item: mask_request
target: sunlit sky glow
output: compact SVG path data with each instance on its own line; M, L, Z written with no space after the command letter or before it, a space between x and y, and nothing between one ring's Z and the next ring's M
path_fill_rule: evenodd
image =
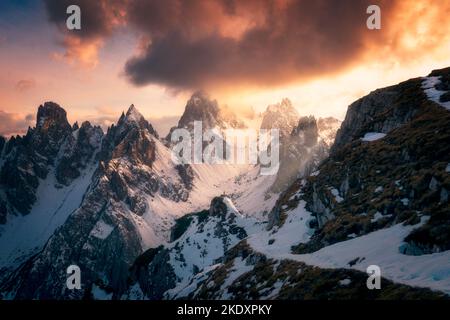
M192 43L212 41L219 49L225 39L240 49L252 44L252 55L262 55L257 64L241 71L253 59L244 52L221 56L221 50L212 51L217 56L206 62L209 69L203 70L201 57L180 57L180 75L158 68L152 55L159 41L182 51L183 38L174 44L170 43L171 35L167 28L179 32L169 19L156 26L139 22L139 16L132 16L131 0L118 0L120 12L127 13L123 21L106 24L106 31L87 36L74 36L58 27L57 23L49 19L49 8L54 1L24 1L7 1L0 3L0 134L7 135L24 132L29 125L33 126L37 107L45 101L55 101L66 109L70 122L87 120L105 125L115 121L132 102L149 119L164 131L171 125L175 125L184 108L186 101L195 89L206 88L210 95L238 112L247 110L251 107L258 112L286 97L290 99L301 115L332 116L343 119L348 105L358 98L380 87L395 84L408 78L427 75L432 69L450 66L450 18L450 1L401 1L382 11L382 31L362 31L347 34L348 38L356 37L344 48L338 43L323 49L308 42L291 44L282 41L281 49L305 50L299 58L296 53L282 54L279 62L275 61L277 54L275 50L259 48L253 39L244 38L253 28L268 25L274 30L289 30L294 33L309 22L315 29L316 37L322 37L331 42L334 27L318 28L314 21L298 21L287 29L273 21L267 22L267 11L238 7L228 16L212 5L206 8L202 3L191 2L196 11L208 16L203 25L194 24L186 26L188 48ZM132 57L142 58L137 65L145 69L149 65L148 73L125 68ZM278 11L291 4L293 0L274 1ZM298 59L307 59L310 53L312 63L324 65L303 66ZM164 66L178 60L174 51L170 60L162 62ZM359 10L359 6L346 5L346 10ZM346 1L317 1L335 5ZM333 50L339 51L334 65ZM199 66L198 70L182 63ZM170 15L171 11L164 8L163 13ZM335 28L340 32L339 20ZM296 41L294 36L285 41ZM378 1L383 10L384 1ZM356 45L355 54L350 50ZM218 19L210 18L217 13ZM215 27L207 30L211 24Z

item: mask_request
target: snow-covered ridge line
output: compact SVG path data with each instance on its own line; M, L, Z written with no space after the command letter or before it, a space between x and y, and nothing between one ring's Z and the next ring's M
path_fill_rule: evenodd
M426 221L423 218L421 223L413 226L398 224L385 229L381 229L365 235L331 245L309 254L291 254L291 247L300 243L306 243L309 239L313 232L308 226L309 219L312 218L311 213L306 210L305 203L301 201L298 207L290 212L284 225L276 232L272 234L259 233L251 235L248 239L248 244L256 251L278 260L287 259L301 262L322 268L336 268L353 269L365 272L369 265L378 265L381 269L382 276L395 282L413 286L430 288L450 294L450 271L448 267L450 259L450 251L418 256L404 255L399 250L404 243L403 239L416 228L420 227ZM359 261L355 264L350 266L349 261ZM268 245L270 238L272 243Z

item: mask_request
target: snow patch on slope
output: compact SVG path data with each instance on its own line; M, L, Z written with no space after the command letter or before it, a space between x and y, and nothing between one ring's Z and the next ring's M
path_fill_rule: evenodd
M233 199L236 210L247 216L253 216L260 220L265 219L261 213L268 213L272 208L277 198L277 194L267 193L276 176L261 176L259 170L259 166L248 165L218 164L190 164L194 174L192 186L187 199L176 201L165 196L158 192L152 195L146 196L147 206L146 212L141 216L130 214L139 233L144 250L169 243L170 231L176 219L189 213L197 212L209 207L211 201L215 196L226 195ZM155 142L155 160L150 170L157 180L166 186L183 184L171 156L171 150L160 141L149 136ZM126 170L126 166L121 170Z
M441 82L441 77L439 76L433 76L431 77L425 77L423 82L422 83L422 87L429 100L430 100L440 105L448 110L450 110L450 101L448 102L440 102L440 98L443 93L445 93L445 91L441 91L436 89L435 86Z
M373 132L369 132L365 134L363 138L360 139L365 142L370 142L378 140L383 138L387 135L384 133Z
M340 203L345 200L340 196L339 191L335 188L330 188L330 191L334 197L336 201L336 202Z
M250 264L248 266L246 263L246 259L244 259L240 257L239 257L233 260L233 266L224 281L224 282L221 287L220 292L222 292L222 295L218 298L224 300L229 299L231 298L231 294L225 289L227 288L237 279L242 275L252 270L254 266Z
M252 248L271 257L274 257L282 253L291 253L291 247L299 243L306 243L314 232L314 230L309 227L309 223L313 218L310 212L307 211L305 207L306 203L304 200L300 200L299 205L294 209L287 212L288 216L284 224L279 228L275 227L271 232L256 232L247 239ZM272 244L268 245L270 239Z
M255 250L275 259L288 259L303 262L307 264L324 268L341 268L354 269L365 272L368 266L373 264L380 266L382 276L395 282L420 287L426 287L450 294L450 251L418 256L403 255L399 249L404 244L403 239L415 229L421 226L427 219L423 218L421 223L413 226L400 224L387 228L375 231L366 235L340 242L323 248L313 253L296 255L291 253L291 247L300 243L304 243L308 241L312 232L308 226L308 218L312 215L304 208L305 204L302 200L298 207L290 213L284 225L272 237L276 241L271 245L266 244L271 235L260 233L249 237L248 242ZM351 266L348 262L360 258L358 263ZM294 220L292 214L297 216Z
M403 243L403 239L417 226L405 226L401 223L388 228L379 230L358 238L334 244L311 254L298 255L295 260L302 261L306 263L324 268L349 268L349 262L359 257L365 259L354 265L352 268L365 272L368 266L373 264L380 266L382 276L399 283L422 287L427 287L445 292L450 295L450 251L441 252L428 255L414 256L405 255L400 253L399 249Z
M241 215L234 205L231 199L224 197L223 202L227 208L227 212L225 217L208 215L205 221L200 222L198 216L195 216L188 228L180 238L168 245L167 249L170 250L170 264L173 268L178 280L176 287L166 292L167 297L172 298L186 294L197 287L194 283L198 283L207 270L212 270L216 264L216 260L223 256L226 251L238 243L242 238L236 230L238 228L243 228L247 234L263 231L262 225L255 219Z

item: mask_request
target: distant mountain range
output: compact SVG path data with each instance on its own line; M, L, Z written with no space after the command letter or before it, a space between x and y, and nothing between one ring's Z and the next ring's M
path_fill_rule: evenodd
M373 92L350 105L344 120L299 115L288 99L269 106L261 116L261 129L280 129L280 168L275 176L259 175L260 165L176 164L172 161L170 135L162 138L133 105L105 132L87 122L71 125L67 120L65 110L55 103L47 102L38 108L36 125L23 136L0 138L0 298L7 299L369 299L401 299L448 298L450 292L450 120L450 68L434 71L427 77L413 79ZM190 98L176 128L193 129L193 121L202 121L204 129L246 128L246 124L229 109L221 107L205 93L198 91ZM377 264L381 270L383 290L369 290L366 286L366 267ZM77 265L81 268L82 290L71 290L66 287L68 265Z

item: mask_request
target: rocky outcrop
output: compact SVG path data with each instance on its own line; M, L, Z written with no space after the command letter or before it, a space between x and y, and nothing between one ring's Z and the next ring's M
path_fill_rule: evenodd
M3 156L3 164L0 170L0 187L4 187L6 198L2 201L8 201L11 215L16 211L22 214L26 214L30 212L32 206L36 200L35 192L39 184L39 179L45 179L49 173L50 167L54 166L58 158L58 153L68 137L72 134L72 129L67 120L65 111L58 105L52 102L47 102L38 108L36 128L29 128L27 134L23 137L18 136L10 139L4 148Z
M194 172L191 166L187 164L179 164L175 166L175 167L184 184L185 187L189 190L191 190L193 186L194 176Z
M316 232L308 243L301 243L293 250L298 253L306 253L315 251L325 246L359 236L399 223L416 224L426 217L427 221L405 238L407 244L398 250L403 253L416 255L450 250L450 236L448 191L450 186L449 176L445 169L450 160L448 147L450 139L450 112L427 98L422 87L422 79L413 79L395 86L379 90L351 105L345 120L339 133L331 155L319 166L317 174L308 178L305 186L302 190L309 210L314 214L317 220ZM384 138L373 141L366 141L359 139L366 133L371 131L388 133Z
M155 159L155 147L154 143L150 137L158 138L158 134L137 110L132 104L125 115L123 112L116 126L112 125L109 129L102 143L102 147L100 159L103 161L125 158L133 162L140 162L150 167Z
M133 293L134 286L138 286L141 293L140 299L144 299L159 300L163 299L165 292L175 287L177 279L175 272L170 263L170 251L161 247L149 249L137 258L130 271L130 276L129 280L132 285L129 287L128 291L124 293L123 297L130 297Z
M340 128L337 132L334 144L331 151L334 152L348 143L363 136L367 132L374 132L387 133L403 125L408 122L417 114L419 106L414 99L415 95L414 92L417 88L411 85L414 80L417 84L420 79L415 79L392 86L377 90L351 104L348 108L345 118Z
M0 290L13 299L30 299L38 297L42 299L80 299L84 297L94 297L99 289L114 293L113 298L120 297L128 288L128 270L143 251L141 228L145 221L140 218L148 209L149 198L158 195L174 201L186 201L188 192L180 178L174 177L167 179L163 173L153 169L153 166L162 166L159 162L166 159L157 159L157 155L164 152L167 157L168 152L158 139L152 127L132 105L127 112L119 119L118 124L110 128L102 140L99 129L86 122L74 130L64 142L61 151L64 155L56 163L56 171L64 182L78 173L71 169L83 167L88 159L95 159L98 165L80 206L53 235L41 251L28 260L2 283ZM66 277L65 270L71 263L81 267L83 290L72 291L67 289L65 282ZM101 142L101 150L96 157L92 152ZM78 164L75 168L69 164Z

